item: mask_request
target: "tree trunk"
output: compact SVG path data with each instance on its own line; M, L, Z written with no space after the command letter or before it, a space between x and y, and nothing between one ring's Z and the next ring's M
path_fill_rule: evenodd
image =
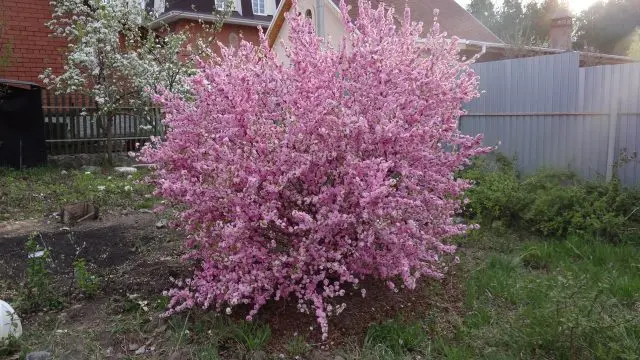
M106 120L106 149L106 165L110 167L113 166L113 160L112 156L113 148L113 122L114 120L113 115L107 115Z

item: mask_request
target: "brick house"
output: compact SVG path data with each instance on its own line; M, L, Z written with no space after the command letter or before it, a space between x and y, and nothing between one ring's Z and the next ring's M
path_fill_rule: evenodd
M258 43L258 27L266 32L279 5L281 0L233 0L234 10L226 20L221 32L217 34L217 40L225 44L234 44L238 42L241 36L248 42ZM216 18L214 11L223 7L228 2L224 0L149 0L147 4L160 14L156 20L149 26L154 29L167 25L174 31L187 29L191 32L198 32L202 28L200 24L213 22Z
M12 53L7 65L0 67L0 78L40 83L39 76L46 68L52 68L57 75L63 71L64 55L66 44L64 40L51 36L51 30L44 25L52 17L52 10L48 0L0 0L0 49L8 43ZM233 43L239 40L240 34L248 41L258 42L258 27L262 27L266 32L280 0L235 0L235 10L227 20L218 36L218 40L224 43ZM213 11L216 5L216 0L148 0L146 6L155 8L160 14L157 20L150 24L151 28L159 28L165 24L177 31L189 27L190 31L198 31L201 22L209 22L214 21Z

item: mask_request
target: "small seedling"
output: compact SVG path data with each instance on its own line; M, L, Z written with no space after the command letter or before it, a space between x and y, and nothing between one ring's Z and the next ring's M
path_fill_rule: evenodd
M88 297L92 297L96 295L99 289L99 279L96 275L92 274L88 271L85 259L81 258L73 262L74 272L75 284L77 288L81 290L84 295Z
M132 313L149 312L149 301L143 299L137 294L128 294L124 302L124 307L123 311L126 313Z
M56 288L52 282L51 275L48 269L48 265L51 259L49 250L40 246L36 241L37 233L30 235L25 247L28 256L27 261L26 277L25 282L18 295L18 308L24 312L31 312L43 309L52 308L58 308L63 304L55 290Z

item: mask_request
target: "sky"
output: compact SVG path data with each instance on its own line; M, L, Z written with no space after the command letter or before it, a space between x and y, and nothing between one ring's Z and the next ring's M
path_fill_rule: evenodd
M569 6L573 13L578 13L588 8L589 6L598 1L599 0L566 0L569 5ZM459 3L465 7L470 1L471 0L455 0ZM494 3L501 3L501 0L494 0Z

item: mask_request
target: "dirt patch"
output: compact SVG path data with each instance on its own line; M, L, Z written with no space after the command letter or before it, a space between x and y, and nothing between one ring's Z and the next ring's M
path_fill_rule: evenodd
M52 223L43 223L35 224L29 221L29 228L22 223L6 231L0 230L0 277L18 279L25 271L27 255L24 245L33 232L39 232L35 239L42 247L49 249L53 262L52 270L56 274L62 275L67 274L71 270L73 261L78 258L83 258L91 265L102 270L120 266L125 264L138 252L138 248L165 236L166 232L156 231L154 224L155 216L151 214L137 214L132 216L116 217L111 217L101 221L88 222L70 230L60 230L60 224Z
M364 281L358 288L348 292L343 298L335 298L333 302L337 305L344 303L348 305L340 315L329 317L329 338L323 342L315 316L299 313L293 301L270 302L262 308L258 316L259 320L269 324L273 332L273 340L270 345L274 352L283 352L287 343L294 334L300 334L307 337L312 343L317 344L326 349L335 349L344 345L353 344L361 345L370 325L396 318L400 318L409 321L427 318L434 311L447 313L460 311L463 302L457 286L448 278L442 281L423 279L414 290L402 289L397 292L392 291L380 281L370 280ZM362 296L361 289L366 289L366 297ZM447 298L446 304L437 299Z

